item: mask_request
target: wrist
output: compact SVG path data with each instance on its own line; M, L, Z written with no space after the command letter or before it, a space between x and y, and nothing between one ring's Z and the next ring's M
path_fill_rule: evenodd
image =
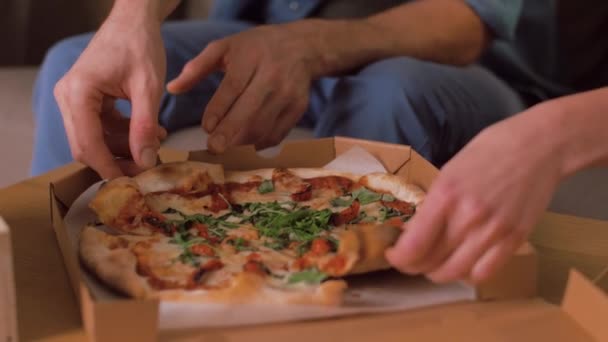
M116 0L108 18L109 20L117 22L126 23L132 26L144 24L147 25L160 25L169 14L176 8L180 1L178 0Z
M544 146L544 152L555 161L558 169L560 179L564 179L586 167L590 163L588 160L589 154L581 143L581 133L577 124L577 120L573 120L572 112L569 107L560 101L550 101L538 105L530 109L526 114L530 115L530 120L529 131L534 137L535 142Z

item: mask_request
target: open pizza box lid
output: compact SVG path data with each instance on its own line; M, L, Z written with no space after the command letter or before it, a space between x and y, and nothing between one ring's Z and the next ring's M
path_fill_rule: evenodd
M63 218L70 206L83 191L100 179L91 169L81 168L50 185L52 221L72 285L80 304L84 324L88 334L96 340L153 340L159 336L159 302L152 300L121 299L117 300L97 300L85 282L78 258L69 240ZM213 155L204 151L186 152L162 150L159 158L164 162L194 160L223 164L226 170L246 170L267 167L321 167L355 146L361 147L378 159L388 172L401 176L427 190L439 171L408 146L337 137L286 143L275 157L268 158L260 157L251 146L235 148L222 155ZM537 262L536 253L529 245L524 245L499 273L489 281L473 290L475 299L487 303L480 306L473 301L465 304L453 304L414 310L405 313L409 318L423 312L441 313L443 318L455 314L461 315L471 309L492 312L496 302L527 301L541 302L531 298L536 295ZM568 291L569 295L578 298L581 291L593 294L592 286L579 277L574 276L571 280L573 288ZM564 306L564 312L581 316L575 305ZM325 326L336 319L316 323ZM281 323L282 326L298 326L293 323ZM604 310L608 308L608 303L604 303ZM572 300L564 304L576 302Z

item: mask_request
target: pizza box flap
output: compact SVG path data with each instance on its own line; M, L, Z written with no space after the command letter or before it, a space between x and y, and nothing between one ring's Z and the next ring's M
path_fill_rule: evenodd
M51 213L51 219L70 282L76 298L80 305L84 326L94 341L115 341L119 340L140 341L148 341L153 340L157 333L158 300L137 300L123 299L107 301L97 301L84 281L79 259L71 245L68 237L63 218L67 211L68 206L72 204L76 197L72 198L73 192L63 188L71 182L76 185L83 185L85 189L100 178L91 176L88 170L78 170L67 177L56 183L50 183Z
M389 173L395 174L406 165L411 158L414 151L411 147L403 145L399 145L381 142L369 141L359 139L344 137L335 137L334 140L335 156L342 154L355 146L361 147L378 159L384 166Z
M575 270L570 271L569 278L561 308L566 313L597 341L608 341L608 294L596 285L605 280L608 276L608 268L593 282L586 278L579 272Z
M204 150L190 152L187 159L221 164L228 170L247 170L259 168L288 167L322 167L339 155L347 151L354 146L361 146L380 161L390 173L396 173L410 160L412 151L411 147L379 142L366 141L352 138L337 137L309 140L300 140L285 142L274 156L266 157L259 154L252 145L234 147L221 155L216 155ZM172 151L164 153L175 160L182 160L180 155ZM161 161L166 162L170 160L161 154Z
M10 229L4 220L0 215L0 340L7 341L18 341L17 330L16 293L15 287L12 251Z
M336 157L333 138L323 138L325 139L293 141L285 143L276 155L268 158L257 153L254 147L250 145L234 147L229 149L223 154L219 155L211 153L205 150L191 152L188 159L204 162L222 164L226 170L248 170L262 168L289 167L322 167Z

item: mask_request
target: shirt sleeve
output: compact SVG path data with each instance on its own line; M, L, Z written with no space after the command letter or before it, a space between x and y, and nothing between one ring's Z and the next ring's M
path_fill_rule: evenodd
M521 13L524 0L466 0L467 4L472 8L498 39L508 40L512 40L515 36L516 29L521 16Z

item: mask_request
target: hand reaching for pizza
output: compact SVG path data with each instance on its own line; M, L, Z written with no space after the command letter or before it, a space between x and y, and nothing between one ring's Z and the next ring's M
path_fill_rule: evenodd
M213 72L220 70L224 72L224 77L219 87L207 106L203 115L202 126L210 135L208 146L211 151L220 153L230 146L242 144L254 144L259 149L278 144L288 133L301 117L308 107L309 91L310 83L318 68L319 59L317 55L315 27L306 20L284 25L261 26L211 43L196 57L185 65L181 74L167 85L167 89L173 93L181 93L189 90L199 81Z
M124 2L118 2L109 18L100 29L72 68L56 85L55 94L63 119L72 154L75 159L90 166L104 178L112 178L127 174L132 174L155 165L160 141L168 134L157 122L160 97L162 93L165 74L165 54L160 33L160 24L157 18L145 15L144 11L122 11L121 6L132 6ZM117 98L130 99L132 107L131 119L124 118L114 107L114 103ZM131 13L129 17L124 16L125 12Z
M548 138L538 137L538 130L533 129L536 118L547 118L533 109L527 114L523 113L487 129L481 133L445 166L432 186L426 199L410 222L406 226L407 233L403 234L393 249L387 252L388 261L401 271L412 274L425 274L434 282L446 282L460 279L478 283L490 277L513 253L527 238L537 220L548 204L561 176L561 155L553 150Z

